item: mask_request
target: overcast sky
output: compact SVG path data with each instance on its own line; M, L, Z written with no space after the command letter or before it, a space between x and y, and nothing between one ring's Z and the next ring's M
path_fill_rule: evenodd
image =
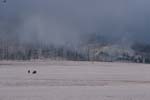
M59 44L64 44L62 43L70 42L77 43L80 35L83 34L96 32L99 34L103 34L108 36L115 37L125 38L130 41L137 39L140 43L142 41L150 43L150 1L148 0L7 0L7 3L0 2L0 32L1 36L4 35L8 35L12 37L15 35L17 35L21 41L31 41L35 40L39 41L43 41L47 43L52 42Z

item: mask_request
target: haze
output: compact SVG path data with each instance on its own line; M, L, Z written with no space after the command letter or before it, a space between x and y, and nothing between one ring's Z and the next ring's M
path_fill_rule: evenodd
M150 6L150 0L7 0L7 3L0 2L0 38L5 39L12 40L17 38L20 42L24 42L31 43L35 42L52 43L61 45L67 43L78 44L80 39L80 35L84 34L93 33L102 34L110 37L119 39L123 39L128 42L134 42L134 41L150 43L149 39L150 35Z

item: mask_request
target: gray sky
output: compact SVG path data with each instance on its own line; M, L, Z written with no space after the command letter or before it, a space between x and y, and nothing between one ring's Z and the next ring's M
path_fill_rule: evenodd
M150 35L150 0L7 0L7 3L0 3L0 32L1 36L5 35L6 38L9 33L9 37L18 36L21 41L30 42L37 41L41 41L47 43L65 44L67 42L78 43L79 36L82 34L97 32L98 34L102 34L113 37L122 38L128 41L137 40L140 42L146 42L150 43L149 39Z

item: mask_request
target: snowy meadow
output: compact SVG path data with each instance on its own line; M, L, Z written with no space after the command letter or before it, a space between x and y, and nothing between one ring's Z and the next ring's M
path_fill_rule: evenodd
M116 63L94 62L84 62L62 61L35 61L25 62L1 61L0 64L0 100L149 100L150 96L149 97L150 91L150 65L143 64L125 63ZM31 73L36 70L35 74Z

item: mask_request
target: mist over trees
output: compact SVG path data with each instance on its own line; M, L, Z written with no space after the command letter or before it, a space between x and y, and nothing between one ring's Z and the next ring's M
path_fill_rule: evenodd
M71 45L64 45L48 44L38 43L40 42L34 43L19 43L19 42L16 38L16 41L0 41L0 60L31 60L38 59L45 60L43 59L62 60L83 61L94 61L113 62L127 62L146 63L150 63L150 46L149 44L135 43L129 46L130 45L124 45L113 42L113 40L110 41L110 39L106 37L101 35L97 35L93 33L82 37L84 37L81 42L80 45L76 46L76 47L70 44Z

